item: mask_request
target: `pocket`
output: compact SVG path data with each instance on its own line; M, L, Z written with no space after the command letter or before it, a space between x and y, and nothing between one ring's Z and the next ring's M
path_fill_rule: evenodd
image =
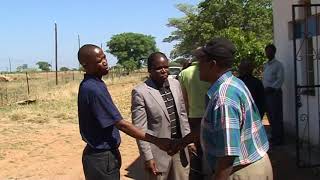
M119 171L121 164L121 159L118 157L117 156L115 152L110 152L112 151L108 152L106 168L106 173L109 174L113 174L119 172Z
M107 168L106 164L108 160L107 154L101 153L95 153L97 154L84 155L82 161L83 159L83 165L84 171L85 171L90 174L94 174L98 172L104 172Z

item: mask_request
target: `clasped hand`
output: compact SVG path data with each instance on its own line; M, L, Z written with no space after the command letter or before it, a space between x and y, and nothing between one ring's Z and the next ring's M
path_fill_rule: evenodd
M157 142L155 143L161 150L165 151L171 156L175 154L179 151L183 149L186 145L184 145L183 140L184 139L177 139L161 138L157 138Z

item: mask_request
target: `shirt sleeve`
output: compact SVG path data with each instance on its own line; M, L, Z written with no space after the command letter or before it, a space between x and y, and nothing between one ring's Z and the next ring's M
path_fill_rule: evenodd
M131 110L132 116L132 123L137 127L145 132L151 133L148 130L148 126L147 113L145 107L145 102L143 97L141 93L140 93L135 89L133 89L132 92ZM145 141L139 140L137 140L137 144L140 151L139 151L145 162L154 158L152 152L151 148L150 143Z
M182 87L185 88L185 82L184 71L181 71L179 75L178 79Z
M90 93L89 100L91 111L101 126L104 128L108 127L123 119L119 111L116 106L115 106L109 93L107 89L106 93L102 94L94 93Z
M240 118L240 114L239 110L235 107L230 105L224 104L222 104L213 111L215 111L212 118L216 118L215 119L213 126L213 132L211 136L214 140L213 141L215 148L212 149L212 153L215 157L234 156L240 156Z

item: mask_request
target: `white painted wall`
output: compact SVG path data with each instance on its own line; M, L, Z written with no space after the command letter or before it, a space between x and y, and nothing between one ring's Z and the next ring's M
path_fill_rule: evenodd
M285 79L283 87L282 85L283 93L283 108L285 128L286 131L293 134L295 133L296 122L295 117L295 108L294 81L294 66L293 45L293 41L289 37L291 29L289 29L289 24L292 20L292 4L298 4L299 0L274 0L273 3L274 36L274 43L277 48L276 58L284 64L285 70ZM319 145L319 128L318 101L317 95L319 96L318 91L316 91L316 96L309 96L310 111L309 112L310 124L307 124L310 129L310 135L313 144ZM302 112L306 112L307 96L301 96L303 107L299 110ZM298 71L297 75L301 82L303 82L303 78L301 76L304 70L300 68ZM306 127L306 124L305 122L300 122L300 133L304 132L304 127ZM315 75L315 79L316 83L320 81L316 71ZM320 3L320 0L313 0L312 3ZM320 6L318 11L320 13ZM317 65L315 61L315 68ZM299 65L303 67L303 64Z

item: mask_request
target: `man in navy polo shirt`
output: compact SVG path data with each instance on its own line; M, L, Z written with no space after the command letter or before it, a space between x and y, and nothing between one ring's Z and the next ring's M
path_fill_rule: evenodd
M107 74L109 69L106 57L101 48L94 45L88 44L83 46L79 49L78 56L79 62L84 68L86 73L83 80L80 84L78 98L78 109L80 132L82 138L87 144L83 152L82 160L84 173L87 180L115 180L120 179L121 155L118 149L121 141L119 131L120 130L137 139L147 141L156 145L160 148L167 151L170 147L170 139L158 138L145 133L123 119L117 108L114 104L106 86L102 80L102 76Z

